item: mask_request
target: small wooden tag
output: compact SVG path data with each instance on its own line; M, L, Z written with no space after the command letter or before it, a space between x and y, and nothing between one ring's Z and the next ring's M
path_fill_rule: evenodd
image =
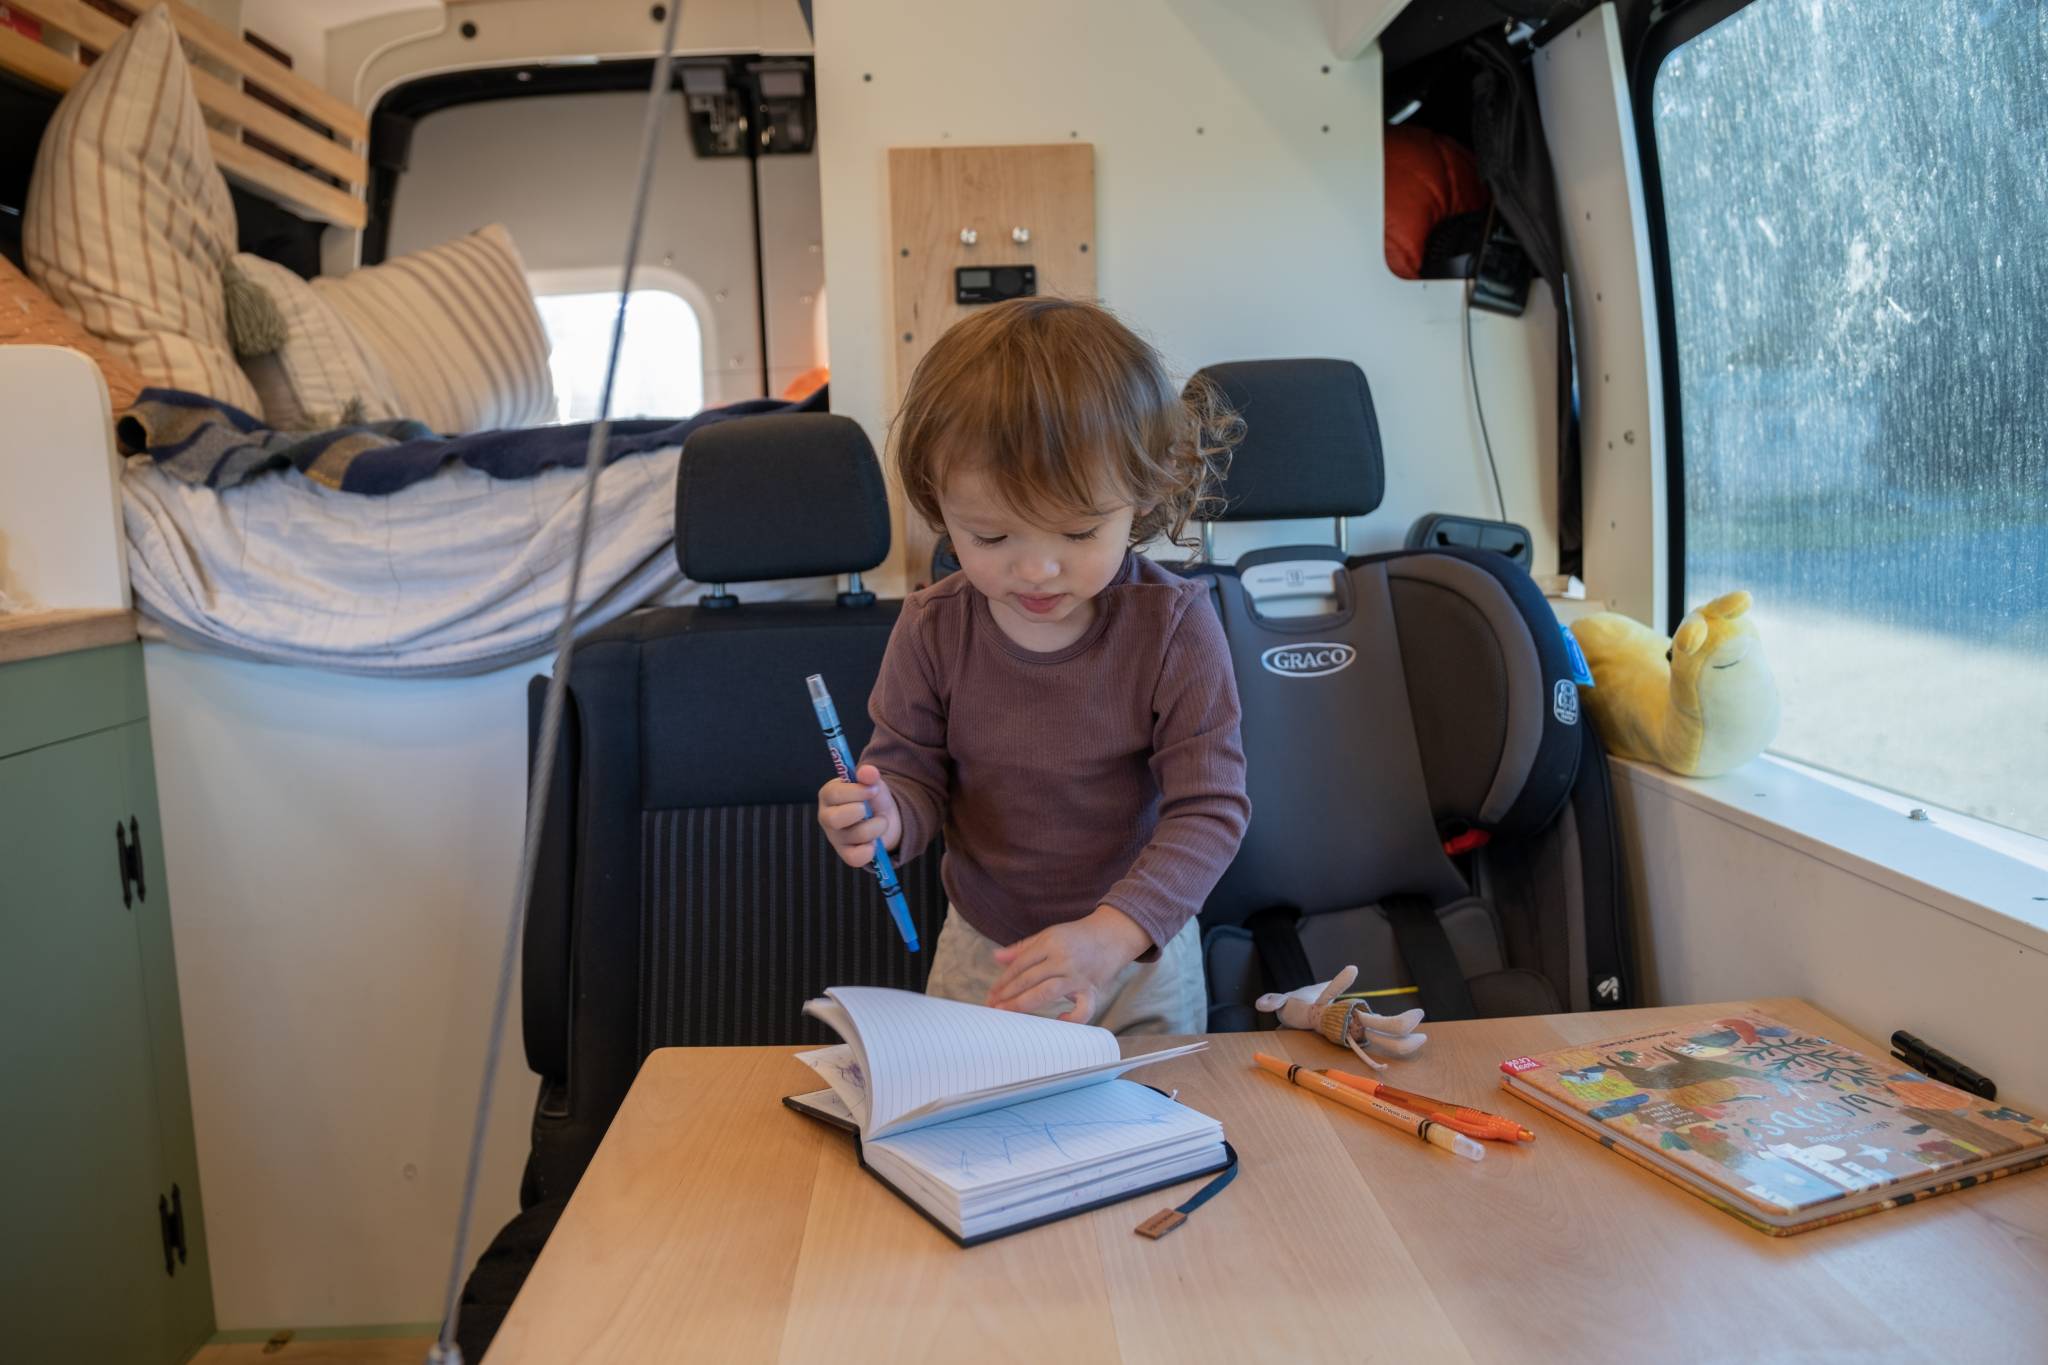
M1163 1209L1135 1227L1136 1234L1155 1240L1161 1238L1187 1221L1187 1216L1175 1209Z

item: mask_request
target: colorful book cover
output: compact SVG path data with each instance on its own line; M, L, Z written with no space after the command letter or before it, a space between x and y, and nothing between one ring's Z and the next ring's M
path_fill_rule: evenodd
M1884 1054L1873 1055L1751 1010L1735 1015L1502 1062L1505 1086L1657 1173L1676 1180L1766 1232L1796 1231L1973 1184L2048 1160L2048 1121L1933 1080Z

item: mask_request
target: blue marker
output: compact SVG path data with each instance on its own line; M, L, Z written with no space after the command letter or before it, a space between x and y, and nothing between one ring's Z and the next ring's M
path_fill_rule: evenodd
M806 679L812 703L825 737L834 766L841 781L854 782L855 766L830 694L821 675L809 675ZM919 952L919 940L894 868L881 839L877 837L870 869L875 875L892 917L909 950ZM863 815L873 817L872 807L862 802Z

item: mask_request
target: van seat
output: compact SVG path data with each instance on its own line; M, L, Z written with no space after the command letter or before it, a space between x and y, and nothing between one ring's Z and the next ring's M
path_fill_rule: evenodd
M864 707L901 604L855 590L830 603L747 603L746 582L867 571L888 557L891 523L881 471L867 437L851 419L819 414L773 414L701 428L684 446L676 492L679 557L689 577L733 589L696 606L634 612L578 645L523 947L522 1016L527 1062L541 1079L519 1215L484 1252L466 1286L458 1335L466 1360L479 1361L649 1051L666 1046L827 1043L838 1039L800 1009L828 986L860 983L921 990L930 956L906 953L869 873L843 865L815 823L816 790L832 772L804 679L821 672L838 702L849 745L858 753L872 729ZM935 942L946 908L936 850L906 865L900 879L923 943ZM528 693L533 745L547 680L535 678Z

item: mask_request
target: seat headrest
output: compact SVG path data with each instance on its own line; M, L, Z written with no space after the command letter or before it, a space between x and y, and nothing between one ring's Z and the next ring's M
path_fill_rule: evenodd
M886 560L892 540L885 483L872 446L859 424L843 416L808 413L777 413L734 418L699 427L684 444L677 480L675 525L678 558L684 575L703 583L735 583L866 571Z
M1236 362L1207 367L1195 377L1213 383L1246 423L1219 494L1226 500L1218 521L1243 521L1364 515L1378 508L1384 493L1384 473L1379 432L1365 375L1354 362L1330 359L1291 359Z

